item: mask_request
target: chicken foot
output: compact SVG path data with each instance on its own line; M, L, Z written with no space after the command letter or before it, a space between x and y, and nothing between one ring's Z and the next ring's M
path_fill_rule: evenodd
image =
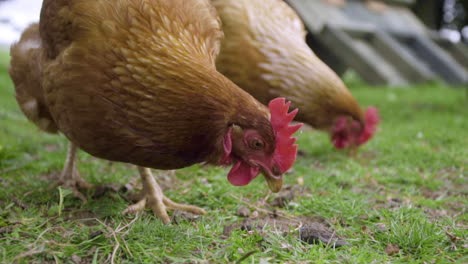
M156 181L152 174L150 168L138 167L138 168L142 181L143 188L142 193L142 198L141 200L125 209L123 213L134 213L143 210L148 207L152 209L153 213L159 218L166 224L170 223L170 219L167 213L167 209L178 210L189 212L195 214L201 215L205 215L206 211L198 207L190 205L182 204L174 202L168 198L164 195L161 188Z
M76 168L76 159L77 147L74 143L70 142L68 146L67 156L64 167L62 171L59 179L58 184L63 186L68 189L69 189L79 198L84 202L86 202L86 198L79 190L88 189L92 187L92 185L88 183L83 179L80 176Z

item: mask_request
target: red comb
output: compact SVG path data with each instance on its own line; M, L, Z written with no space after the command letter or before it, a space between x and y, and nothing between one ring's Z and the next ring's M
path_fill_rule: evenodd
M375 133L377 129L377 126L380 121L378 110L374 107L368 107L365 114L365 127L359 139L359 144L363 144L369 140Z
M283 173L291 168L296 158L297 150L296 138L292 137L292 136L303 124L290 125L291 122L297 114L298 108L288 113L291 102L286 103L285 98L277 98L270 101L269 106L271 117L271 123L276 139L276 147L274 155L274 159L277 161L281 171Z

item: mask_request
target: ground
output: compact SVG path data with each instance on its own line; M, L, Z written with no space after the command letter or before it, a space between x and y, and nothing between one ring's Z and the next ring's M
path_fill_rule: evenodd
M349 86L362 105L376 105L380 110L382 121L377 136L362 148L355 158L333 149L326 135L306 128L299 134L300 154L294 169L286 175L286 190L279 194L270 194L262 176L246 187L234 187L227 182L225 169L195 166L177 171L174 177L158 177L167 190L166 194L175 201L194 204L206 209L210 214L193 220L176 213L174 224L164 225L149 212L134 216L122 215L121 211L131 202L130 196L138 190L138 173L134 166L99 160L81 152L78 167L82 176L91 183L108 186L87 193L88 203L84 204L67 190L57 187L50 189L50 180L57 176L62 168L66 152L65 137L42 133L23 116L14 99L14 90L7 73L8 56L3 52L0 64L0 263L220 263L231 262L254 263L468 263L467 214L468 119L466 90L437 84L394 89L367 87L350 78ZM311 245L301 241L305 227L321 226L325 243ZM339 240L327 240L327 236L339 236Z

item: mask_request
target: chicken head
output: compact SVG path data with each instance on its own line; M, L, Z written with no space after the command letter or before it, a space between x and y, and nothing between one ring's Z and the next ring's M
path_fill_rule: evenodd
M364 144L374 135L377 129L377 126L380 121L377 109L374 107L370 107L366 109L365 118L365 122L366 123L362 124L357 121L346 116L341 116L337 118L336 122L331 135L332 141L336 149L350 148L354 148Z
M284 98L278 98L271 101L269 105L271 116L271 127L273 130L274 138L268 137L268 134L262 136L262 130L249 128L245 129L235 123L229 127L223 141L224 151L224 155L221 161L222 164L234 164L228 175L228 179L231 184L238 186L243 186L249 184L258 174L262 173L267 181L268 185L273 192L277 192L281 189L283 181L282 174L291 168L296 158L297 149L296 140L292 135L303 125L301 124L290 125L298 111L298 108L288 114L290 102L286 103Z

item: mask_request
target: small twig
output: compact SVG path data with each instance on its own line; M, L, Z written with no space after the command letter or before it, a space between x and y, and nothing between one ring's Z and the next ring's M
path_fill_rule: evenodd
M335 237L335 242L336 242L336 238L335 236L336 232L334 229L332 234L333 235L331 235L329 240L327 241L326 248L329 248L330 244ZM335 247L336 243L335 244L334 242L333 248L337 248Z
M138 213L137 216L129 223L121 228L116 232L119 232L124 229L131 226L137 219L138 219L139 215ZM129 253L132 258L133 256L133 255L130 250L128 246L128 245L124 239L123 241L124 245L127 250ZM122 233L122 236L126 236L130 231L131 230L130 227L127 231Z
M42 244L39 246L36 245L43 235L53 229L55 229L55 227L49 227L39 234L39 235L35 241L27 246L29 248L31 248L28 251L24 252L16 257L15 257L13 262L16 262L16 260L27 257L42 253L42 252L46 251L44 249L44 244Z
M129 228L125 233L121 231L133 225L134 222L139 218L139 214L137 214L137 216L131 221L125 225L121 227L120 224L121 226L120 222L119 224L115 230L114 230L107 225L103 222L98 219L93 219L97 221L106 228L109 233L111 233L112 237L113 237L116 244L115 245L112 252L111 257L111 264L112 264L116 263L114 262L117 252L121 245L117 237L118 232L121 236L125 236L130 230ZM128 246L128 245L124 239L122 239L124 245L126 250L129 252L130 256L134 257L133 256ZM89 219L81 219L84 220L91 220Z
M114 262L116 254L120 246L120 243L119 243L117 238L114 232L113 235L113 236L116 242L116 246L115 244L111 257L111 264L112 264L116 263Z
M120 244L116 236L116 232L108 226L105 223L98 219L96 219L97 221L107 229L107 231L111 233L116 243L116 244L113 249L111 256L111 264L114 264L115 257L120 246Z
M25 252L24 252L17 256L13 259L13 263L16 263L16 261L23 258L28 257L39 254L44 252L44 246L43 244L39 247L33 248Z
M40 233L36 240L31 244L29 245L33 245L36 244L39 240L40 239L41 239L44 234L56 228L57 227L50 227L44 230L44 231Z
M124 226L119 229L115 230L118 232L122 232L120 231L122 230L132 225L133 225L133 224L137 219L138 221L139 214L137 214L135 218L130 222ZM127 232L128 234L128 231Z
M16 262L16 260L35 255L45 252L45 244L47 244L52 243L52 241L47 240L43 241L46 243L39 246L37 246L37 244L42 237L48 232L54 229L56 229L59 227L49 227L39 234L35 241L26 246L26 247L31 248L27 251L22 253L14 258L13 262Z

